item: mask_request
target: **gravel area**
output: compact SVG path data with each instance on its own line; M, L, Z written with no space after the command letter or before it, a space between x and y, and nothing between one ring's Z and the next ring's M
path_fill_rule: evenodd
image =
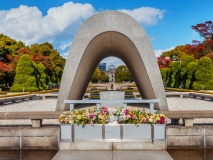
M12 112L29 111L55 111L57 100L58 99L46 99L44 100L35 100L25 101L17 103L15 103L4 105L0 105L0 112ZM0 125L17 125L22 124L29 125L31 124L31 120L0 120ZM59 124L59 121L56 119L46 119L48 120L43 120L42 124Z
M56 107L57 99L47 99L43 100L37 100L27 101L16 103L4 105L0 105L0 112L4 112L33 111L54 111ZM200 99L188 98L168 97L167 100L169 108L169 110L213 110L213 101L201 100ZM4 125L15 124L15 125L22 124L31 124L31 120L0 120L0 125ZM211 119L206 119L202 118L204 119L195 119L195 123L213 123L213 118ZM43 120L43 124L59 124L59 120Z
M179 98L169 97L168 99L167 97L168 107L169 105L169 110L213 110L213 101L203 100L192 98Z
M213 110L213 101L206 100L202 100L193 98L182 98L168 97L167 100L169 108L169 110ZM194 123L213 123L213 118L204 118L198 119L200 118L195 118L194 121ZM182 120L180 120L179 123L182 123ZM169 120L168 122L170 122Z

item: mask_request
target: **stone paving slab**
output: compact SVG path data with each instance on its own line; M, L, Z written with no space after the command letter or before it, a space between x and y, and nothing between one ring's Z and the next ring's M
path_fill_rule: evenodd
M61 150L54 156L53 160L173 160L169 154L164 150L160 151L67 151Z

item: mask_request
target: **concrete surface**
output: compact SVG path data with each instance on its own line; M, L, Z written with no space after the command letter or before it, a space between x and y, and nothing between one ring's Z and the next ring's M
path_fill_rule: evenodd
M54 149L58 148L59 144L59 127L57 126L51 126L39 128L34 128L27 126L24 126L20 127L0 127L0 149L6 149L4 148L13 149L24 149L37 148L50 149Z
M164 90L163 84L158 66L156 60L155 54L148 37L141 25L132 17L124 13L117 11L104 11L96 14L91 17L84 23L82 25L73 39L72 43L65 66L60 87L56 110L64 110L69 108L67 104L65 108L64 100L66 99L77 100L82 99L89 82L91 76L100 61L106 57L113 56L120 58L128 67L133 76L141 95L145 99L160 99L160 102L155 105L156 109L164 110L168 110L168 107Z
M125 141L111 141L105 140L107 141L77 141L73 142L69 141L60 141L60 147L59 145L60 150L82 150L80 151L89 150L98 151L102 150L106 151L117 150L155 150L162 150L166 149L166 142L164 141L153 141L155 142L149 141L137 141L139 140L131 141L133 140Z
M173 160L169 154L164 150L160 151L112 151L114 152L110 151L64 151L61 150L54 156L53 160Z

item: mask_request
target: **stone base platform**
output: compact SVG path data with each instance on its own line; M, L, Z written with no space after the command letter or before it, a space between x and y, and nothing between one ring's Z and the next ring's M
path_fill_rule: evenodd
M166 134L167 144L167 148L175 148L180 147L178 148L191 147L195 147L206 148L213 147L213 125L197 125L193 127L185 127L177 125L178 126L172 125L174 126L167 125Z
M61 150L54 156L53 160L173 160L169 154L164 150L158 151L67 151Z
M60 141L59 149L62 150L78 150L82 151L86 150L101 151L123 150L129 150L127 151L136 150L165 150L166 148L166 142L164 141L153 141L155 142L149 141L77 141L73 142L65 141Z
M39 149L58 149L59 141L60 130L59 126L48 126L36 128L32 128L31 126L10 126L6 127L0 127L0 149L30 149L34 148Z

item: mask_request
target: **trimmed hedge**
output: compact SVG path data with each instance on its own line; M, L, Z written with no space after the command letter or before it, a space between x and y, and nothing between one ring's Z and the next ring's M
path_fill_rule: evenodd
M213 68L212 61L209 57L205 56L201 58L198 63L197 69L195 73L195 80L192 86L193 86L193 89L198 90L213 90Z

